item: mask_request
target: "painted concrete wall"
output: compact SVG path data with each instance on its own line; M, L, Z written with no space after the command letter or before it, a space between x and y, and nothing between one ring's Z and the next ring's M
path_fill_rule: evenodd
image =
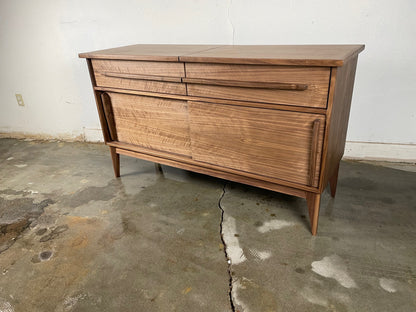
M318 1L296 0L284 1L216 0L154 0L150 1L130 0L74 0L70 1L44 0L0 0L0 132L20 132L70 138L83 135L93 140L99 136L99 124L85 60L77 58L77 53L136 43L274 44L366 43L366 50L360 54L347 141L410 144L416 144L416 63L414 59L416 47L416 20L414 16L416 1L412 0L389 1L385 0L324 0ZM25 102L25 107L18 107L14 93L21 93Z

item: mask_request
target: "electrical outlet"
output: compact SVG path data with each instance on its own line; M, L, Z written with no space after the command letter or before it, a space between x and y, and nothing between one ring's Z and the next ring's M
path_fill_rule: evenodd
M19 106L25 106L22 95L17 93L15 94L17 102Z

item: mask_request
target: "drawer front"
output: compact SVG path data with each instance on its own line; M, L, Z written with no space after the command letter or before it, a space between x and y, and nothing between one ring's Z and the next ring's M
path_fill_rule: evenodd
M196 102L189 102L189 113L192 153L193 159L203 162L292 182L317 187L319 180L319 175L325 120L324 115L246 107Z
M181 78L184 77L184 68L183 63L171 62L134 61L112 60L103 60L93 59L92 64L97 86L115 88L153 92L186 95L186 86L181 82Z
M218 64L186 63L186 78L188 95L205 97L278 104L301 106L319 108L326 108L329 83L330 69L326 67L273 66L265 65L246 65Z
M188 119L187 105L186 101L123 94L119 93L107 93L110 98L112 113L107 115L112 115L117 141L125 143L132 144L151 149L169 152L186 156L190 156L190 143Z
M95 77L97 86L115 88L141 91L162 93L169 94L186 95L186 88L185 84L181 83L169 82L164 82L156 80L150 80L151 77L137 76L134 78L132 78L109 76L113 74L104 74L99 72L95 72Z
M109 60L93 59L92 63L94 71L107 72L119 73L136 74L157 76L166 77L184 77L184 68L183 63L175 62L166 62L144 61L137 61L115 60Z

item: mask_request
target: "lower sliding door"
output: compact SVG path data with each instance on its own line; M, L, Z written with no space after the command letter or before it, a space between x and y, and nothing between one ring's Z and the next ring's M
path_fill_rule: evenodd
M112 92L108 92L101 95L104 110L113 141L135 145L146 148L156 150L187 156L191 156L188 116L187 101L145 96L134 95Z
M325 121L325 115L280 110L189 101L189 108L190 135L193 159L198 161L247 172L314 187L318 186L320 165Z

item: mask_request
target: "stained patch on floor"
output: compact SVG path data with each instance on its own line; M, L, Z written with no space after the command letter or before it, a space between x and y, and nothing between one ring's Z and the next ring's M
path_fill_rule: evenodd
M23 191L17 191L10 189L3 190L0 190L0 254L10 247L26 228L27 228L44 212L44 208L55 202L51 199L45 199L37 203L33 198L25 197L31 192Z
M327 278L331 278L335 280L342 286L346 288L357 288L355 281L350 277L347 271L347 267L344 261L338 255L334 254L334 255L327 256L320 260L312 262L311 266L313 272Z

